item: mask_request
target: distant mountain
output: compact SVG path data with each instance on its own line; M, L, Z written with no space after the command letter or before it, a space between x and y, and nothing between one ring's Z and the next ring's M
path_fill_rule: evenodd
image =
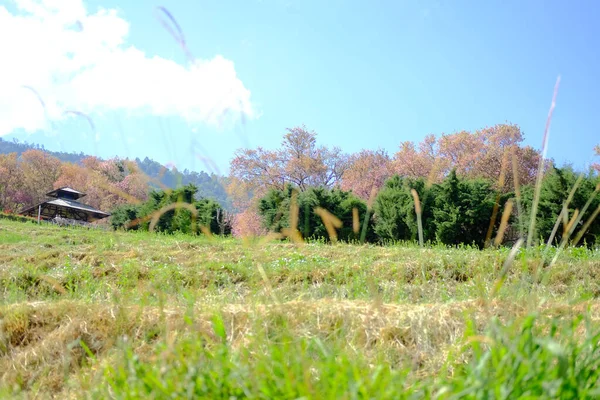
M214 174L208 174L203 171L197 172L186 169L182 171L174 169L168 169L159 163L146 157L143 161L138 158L134 159L142 171L148 176L155 179L167 187L174 188L191 183L198 187L197 195L201 197L215 200L226 209L230 209L230 202L224 187L225 177Z
M19 155L28 150L33 149L44 151L50 155L55 157L64 162L79 163L85 158L89 156L83 153L75 154L77 153L55 152L46 150L43 145L41 146L37 144L31 144L26 141L22 142L16 139L9 141L0 138L0 154L16 153Z
M168 169L158 162L147 157L142 160L136 157L135 161L144 173L155 181L150 184L155 188L161 186L154 182L160 182L163 185L169 188L174 188L192 183L198 187L198 195L202 197L212 199L220 203L224 208L229 209L231 205L224 187L225 177L214 174L208 174L203 171L199 172L186 170L180 171L173 169ZM82 153L76 153L58 152L46 150L43 146L26 142L22 142L16 139L9 141L0 138L0 154L16 153L19 155L28 150L34 149L44 151L50 155L64 162L68 162L78 164L89 155Z

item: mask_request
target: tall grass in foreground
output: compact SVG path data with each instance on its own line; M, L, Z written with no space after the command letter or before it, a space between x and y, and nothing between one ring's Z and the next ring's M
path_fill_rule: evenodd
M382 363L372 364L359 354L353 354L338 342L324 343L317 338L299 337L282 329L268 339L258 336L250 339L244 347L235 349L227 343L226 329L221 318L214 318L214 335L210 338L200 335L163 341L149 357L141 359L131 346L125 345L115 364L104 367L98 382L93 385L91 397L124 399L141 398L155 399L184 398L237 399L243 398L264 399L409 399L425 398L456 399L461 398L484 399L547 398L580 399L600 397L600 334L592 329L590 321L581 316L561 321L555 320L541 324L538 317L532 315L507 327L494 320L481 335L473 322L465 333L464 346L457 351L470 359L466 365L448 360L445 366L450 373L436 377L419 377L411 374L409 364L403 369L394 369Z
M546 158L548 142L548 138L552 117L556 102L560 80L560 75L555 84L553 96L546 123L543 137L542 150L542 155L539 160L539 162L536 180L534 197L532 207L529 230L527 238L527 247L531 246L534 238L538 204L540 199L540 194L545 162L546 162Z

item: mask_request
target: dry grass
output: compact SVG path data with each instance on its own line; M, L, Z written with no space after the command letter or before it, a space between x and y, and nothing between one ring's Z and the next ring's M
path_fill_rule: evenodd
M450 353L455 353L464 361L468 355L460 351L465 344L466 320L472 320L480 330L494 317L506 322L521 318L528 314L527 308L514 303L497 301L487 304L477 300L443 304L404 305L394 304L376 304L372 302L320 300L290 302L277 305L253 305L226 304L219 307L206 307L197 303L193 309L183 307L169 308L93 304L71 301L19 303L0 308L2 327L0 367L3 383L18 382L34 391L40 389L52 393L58 393L65 388L65 376L76 376L86 362L92 371L102 364L111 361L119 341L125 337L142 357L151 353L154 342L159 339L200 332L213 337L212 320L214 313L221 315L227 330L227 339L233 348L247 346L249 338L260 336L267 342L276 340L276 333L283 325L298 338L319 338L325 341L342 341L348 352L372 360L382 355L393 368L411 365L417 377L433 376L439 373ZM545 317L570 317L587 310L593 321L600 319L600 302L595 301L573 306L546 303L539 313ZM94 362L79 343L81 339L94 355Z

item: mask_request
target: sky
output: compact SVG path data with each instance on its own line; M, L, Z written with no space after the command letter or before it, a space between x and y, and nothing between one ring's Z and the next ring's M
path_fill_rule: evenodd
M560 163L570 162L580 169L593 161L593 145L600 143L600 125L596 117L600 108L600 3L590 0L578 2L523 0L496 1L436 0L387 1L331 0L172 0L162 3L133 0L0 0L0 137L42 144L49 150L82 152L103 157L149 157L166 165L226 174L235 149L260 146L270 149L279 147L286 128L302 125L317 132L320 145L339 146L347 152L383 148L393 155L402 141L420 141L426 135L470 131L505 122L518 124L524 133L525 143L540 148L556 80L561 78L549 136L548 156Z

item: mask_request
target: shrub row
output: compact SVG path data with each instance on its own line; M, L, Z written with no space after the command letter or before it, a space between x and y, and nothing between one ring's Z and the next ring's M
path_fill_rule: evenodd
M528 186L521 187L518 193L507 193L498 191L493 183L485 180L460 178L453 170L442 182L429 185L424 179L414 179L395 176L387 180L375 199L372 210L368 208L365 202L352 194L338 189L312 188L299 192L291 185L282 190L272 190L260 201L259 210L264 226L271 231L278 232L290 227L291 218L295 218L292 205L298 208L297 228L304 238L329 240L329 236L323 219L316 211L319 207L328 211L343 223L337 233L337 239L345 241L360 240L375 243L399 241L414 241L418 239L418 228L414 192L418 196L422 217L423 239L427 242L454 245L466 244L483 247L487 238L491 239L497 233L504 210L510 200L514 205L508 221L512 230L526 237L530 224L530 218L535 188ZM585 229L580 242L592 245L599 242L600 232L600 218L592 219L600 208L600 178L595 174L578 174L570 168L552 168L546 175L542 183L534 237L539 241L545 241L551 235L563 206L573 187L576 189L566 209L565 220L555 234L554 245L561 241L570 223L572 227L572 238Z
M38 221L35 218L27 217L19 215L1 212L0 213L0 219L4 219L13 221L24 222L34 222Z
M231 233L231 225L226 213L216 201L203 198L195 199L198 189L193 183L174 190L156 190L151 192L147 201L140 204L128 204L118 207L112 212L111 223L114 229L139 230L149 230L152 223L154 231L169 233L179 232L196 234L201 232L204 227L213 234L227 235Z

